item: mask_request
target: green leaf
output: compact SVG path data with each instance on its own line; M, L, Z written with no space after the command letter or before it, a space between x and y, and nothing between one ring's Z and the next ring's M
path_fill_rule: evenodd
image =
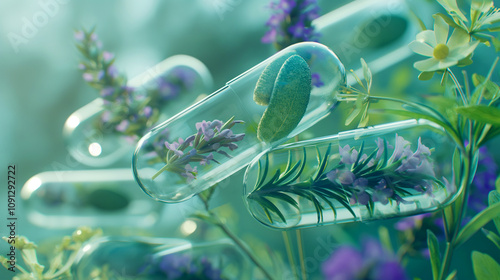
M316 147L318 164L318 170L316 174L313 178L314 178L313 181L317 181L323 173L326 168L328 162L328 158L330 153L331 148L331 144L330 144L325 152L325 154L323 158L321 158L321 155L318 147Z
M437 238L434 233L430 230L427 230L427 240L430 256L431 265L433 277L433 279L437 280L439 277L440 270L441 264L441 260L439 248L439 244Z
M489 206L491 206L500 202L500 193L496 190L492 190L494 191L490 191L488 195L488 202ZM493 219L493 221L496 227L498 232L500 233L500 215L499 215ZM498 183L498 178L497 181Z
M261 141L269 143L278 140L282 139L290 134L298 125L305 113L308 105L311 89L311 71L306 61L300 55L293 55L284 62L280 69L275 82L269 103L259 123L257 131L257 136Z
M490 256L486 254L481 253L477 251L472 251L472 258L473 268L474 274L477 280L487 280L498 279L500 272L500 265Z
M455 270L453 271L447 276L445 280L455 280L457 277L457 271Z
M485 235L491 241L500 249L500 237L498 235L491 231L489 231L486 229L482 228L482 231Z
M380 240L382 245L390 252L394 252L394 250L391 242L391 238L388 230L387 227L381 226L380 226L378 231Z
M458 7L456 0L437 0L438 3L446 9L449 14L453 16L454 15L458 16L463 22L468 22L467 18L465 16Z
M358 94L357 98L350 113L346 119L345 124L346 126L352 123L352 122L361 112L363 108L364 98L365 97L361 94Z
M363 71L363 75L365 80L367 84L367 91L369 94L372 84L372 75L371 71L368 66L364 59L362 58L361 57L361 62Z
M500 215L500 202L495 204L491 205L472 218L462 229L458 234L456 239L453 245L457 247L464 243L476 233L479 229L483 227L490 221L499 215Z
M494 107L482 105L474 105L470 106L464 106L456 108L457 113L468 118L479 122L484 123L495 125L500 125L500 109Z
M499 192L500 192L500 175L495 182L496 191Z
M273 220L269 212L269 210L277 215L283 223L286 223L286 219L278 207L269 200L263 197L259 197L258 201L260 205L264 208L266 214L270 222L273 223Z
M455 21L448 16L442 13L436 13L435 16L439 16L440 17L450 26L456 29L457 28L461 28Z
M266 66L259 78L253 96L254 101L259 105L267 106L269 104L276 80L280 70L283 65L288 58L295 54L295 51L283 55L274 60Z
M492 41L494 47L496 52L499 52L500 50L500 40L497 38L493 38ZM498 31L500 31L499 29Z
M497 27L492 27L486 29L490 32L500 32L500 26L495 26ZM495 39L497 40L499 39L496 39L495 37L494 41Z
M476 103L479 98L480 98L481 94L485 99L490 100L497 96L500 90L499 86L495 84L495 83L483 76L477 74L473 74L472 77L473 84L474 84L476 88L473 95L472 102Z
M491 0L472 0L471 7L471 9L477 11L481 13L485 13L488 12L489 9L493 7L493 1Z
M422 81L426 81L432 79L432 76L433 78L435 72L421 72L418 77L418 79Z
M266 153L265 156L265 162L263 174L261 176L261 162L259 159L258 164L258 175L257 173L258 180L256 184L256 189L261 187L264 182L268 172L269 158L268 153Z

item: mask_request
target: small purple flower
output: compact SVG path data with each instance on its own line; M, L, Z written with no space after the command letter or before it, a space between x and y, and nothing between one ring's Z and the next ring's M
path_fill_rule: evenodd
M93 41L97 41L98 39L98 35L96 33L92 33L90 37L91 40Z
M286 18L285 14L273 14L266 23L267 26L275 28L279 27L285 19ZM275 29L271 29L275 31L277 30Z
M103 112L101 116L101 121L105 123L110 121L112 115L110 111L107 110Z
M104 70L100 70L97 74L97 80L99 81L103 79L105 75L105 71Z
M94 76L90 73L83 73L83 75L82 76L85 81L89 82L93 82L94 80Z
M85 34L81 31L76 31L74 34L74 39L80 42L82 42L85 38Z
M337 181L343 185L348 186L348 185L352 185L354 181L356 178L354 174L351 171L347 170L342 170L334 169L326 174L326 176L330 181L335 183Z
M320 87L324 86L324 84L321 80L321 77L319 73L313 73L311 74L312 86L316 87Z
M373 201L376 202L378 201L384 205L386 205L389 201L388 199L393 196L394 192L392 189L387 187L387 183L383 178L375 187L372 196Z
M205 165L210 164L210 161L214 159L214 158L212 153L209 154L209 155L205 157L200 161L200 165Z
M115 90L113 87L106 87L102 89L101 88L100 95L100 96L104 98L112 96L114 94Z
M305 26L303 21L301 20L288 28L289 33L293 35L291 36L307 41L308 39L310 34L310 30L306 27Z
M160 95L160 97L164 100L171 100L175 98L179 95L180 91L180 87L170 82L166 79L164 77L160 77L162 78L157 79L157 84Z
M403 155L408 153L408 147L410 144L410 142L406 140L401 136L398 136L396 133L396 141L394 151L391 157L390 162L395 162L399 160Z
M114 79L118 77L118 71L116 67L114 66L116 65L110 65L107 70L107 74L112 78Z
M180 156L184 155L184 152L178 149L180 145L178 142L174 142L170 144L166 140L164 144L166 148L173 152L174 152L174 154L180 157Z
M275 29L271 29L262 37L261 42L267 44L271 43L275 41L277 36L277 30Z
M129 125L129 122L126 120L122 120L116 127L115 129L118 131L123 132L125 132Z
M487 207L488 195L490 191L495 189L495 183L498 176L497 169L498 171L498 166L495 161L493 157L488 150L486 146L484 146L479 149L479 157L477 170L473 180L471 189L468 201L468 206L473 212L477 213L483 210Z
M379 160L383 154L385 150L385 144L386 144L385 140L379 137L375 140L377 147L377 148L376 160ZM387 144L388 149L392 149L393 148L392 146Z
M403 268L394 255L383 248L379 242L373 239L368 239L363 242L361 251L352 246L344 245L337 249L322 265L322 270L324 278L328 280L345 280L366 279L379 280L394 279L403 280L408 279Z
M82 70L86 70L86 66L84 64L80 63L78 66L79 69Z
M149 118L152 116L153 110L151 106L147 106L143 109L143 113L144 117Z
M197 173L198 173L196 165L193 169L190 164L186 164L184 168L185 170L185 172L181 173L181 175L187 178L188 182L196 178Z
M348 145L346 145L343 147L339 146L339 154L341 158L341 163L343 163L347 165L353 164L356 162L358 155L358 151L354 149L350 149L352 148Z
M114 54L110 52L104 51L103 50L102 56L105 62L109 62L114 58Z
M399 221L395 224L395 228L400 231L415 229L415 228L419 222L420 224L424 218L431 217L433 213L426 213L424 214L416 215L404 218Z
M319 16L319 7L316 1L307 0L307 1L284 0L280 0L277 2L273 2L268 6L272 11L271 17L267 20L266 25L269 29L261 40L264 43L272 43L279 49L285 48L287 46L298 42L307 41L315 41L319 34L314 31L314 28L310 22Z

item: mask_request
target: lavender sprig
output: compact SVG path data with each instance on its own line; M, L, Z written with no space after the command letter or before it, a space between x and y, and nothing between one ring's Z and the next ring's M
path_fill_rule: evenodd
M316 0L280 0L277 2L272 2L269 7L272 11L272 15L266 23L269 29L261 40L264 43L269 44L273 44L278 51L298 42L309 41L317 41L320 35L311 24L313 20L319 17L319 7Z
M143 88L135 88L127 86L127 78L119 73L115 65L115 55L102 49L102 43L93 31L77 30L74 36L77 42L77 47L85 59L79 66L83 73L82 78L99 91L101 97L104 101L104 111L96 124L97 128L108 129L131 138L135 140L145 134L148 128L153 126L158 120L160 115L160 110L165 104L174 99L184 90L188 90L193 87L196 77L196 73L190 69L175 69L166 75L159 76L149 85Z
M219 163L214 157L214 153L221 154L229 158L232 158L227 152L220 149L224 147L232 151L238 148L237 142L243 140L245 133L234 134L231 129L235 124L242 123L244 121L235 120L233 116L224 125L220 120L208 121L203 121L196 124L197 133L188 137L185 139L179 138L177 142L170 143L167 141L163 142L167 150L164 160L166 164L157 172L152 177L153 180L163 172L168 171L176 173L183 177L187 178L188 182L196 178L198 173L197 166L192 167L191 164L197 161L201 166L206 165L212 162Z

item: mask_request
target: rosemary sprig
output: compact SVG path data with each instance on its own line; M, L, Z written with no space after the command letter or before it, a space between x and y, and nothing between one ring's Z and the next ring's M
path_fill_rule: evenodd
M339 148L340 160L332 165L333 159L338 157L330 157L332 147L329 144L323 156L316 146L316 161L313 170L306 166L313 166L308 161L306 147L302 148L302 158L293 159L292 150L288 150L288 160L284 169L278 168L274 172L270 171L269 154L266 154L263 160L258 162L257 181L253 191L246 197L261 206L267 218L272 225L276 222L287 223L288 219L282 208L281 203L288 204L299 212L307 212L299 201L304 200L312 204L317 216L317 223L324 222L324 211L332 211L335 220L337 221L338 207L344 207L353 217L357 218L352 206L365 206L370 216L373 216L376 202L383 204L394 203L413 203L404 200L405 197L420 193L428 193L434 184L445 189L445 184L435 178L430 156L431 150L418 141L418 147L415 152L410 150L410 143L396 133L396 144L393 153L389 158L388 149L393 147L379 137L376 141L377 147L368 155L363 153L365 149L365 141L360 142L359 151L347 145ZM329 164L333 167L328 168Z

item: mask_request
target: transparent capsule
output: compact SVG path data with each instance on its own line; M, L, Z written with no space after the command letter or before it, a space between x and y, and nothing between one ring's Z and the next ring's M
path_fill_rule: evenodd
M434 211L450 203L456 198L457 190L452 175L452 161L455 145L446 137L442 128L435 124L424 120L409 120L342 132L336 135L283 145L264 154L249 165L244 176L245 200L248 209L257 220L267 226L280 229L299 228L358 221L375 220Z
M28 221L40 227L49 228L73 228L83 225L101 227L148 227L154 225L159 218L162 207L161 203L153 201L138 188L130 169L108 169L106 170L88 170L44 172L31 177L24 185L21 191L21 196Z
M360 58L363 58L370 66L373 73L378 72L391 66L409 57L412 53L407 46L420 30L418 23L413 17L408 1L402 0L375 1L370 0L362 0L351 2L313 20L312 25L321 35L320 41L336 53L347 69L361 69ZM418 6L421 11L430 9L429 4L419 1Z
M133 167L135 178L144 191L154 198L166 202L179 202L187 199L222 180L244 167L256 156L263 151L281 143L310 127L329 114L336 104L336 94L340 85L344 83L345 73L343 66L334 53L323 45L316 43L308 42L293 45L283 50L227 83L224 87L174 117L154 128L139 141L133 159Z
M148 129L174 115L195 102L199 98L210 93L213 84L211 74L203 63L193 57L184 55L176 55L166 59L128 82L127 87L133 89L134 99L155 99L154 105L159 107L133 113L134 108L127 108L128 112L118 111L114 106L111 111L105 108L106 101L102 98L98 98L71 114L64 124L63 134L69 154L80 162L88 166L101 167L112 165L120 161L119 167L128 166L137 140L132 132L127 131L132 125L125 127L132 118L141 118L143 113L151 119L158 119L157 123L140 123L140 129Z
M88 242L80 251L72 268L72 272L76 279L212 279L252 279L252 272L250 263L230 241L225 239L204 243L192 243L184 239L163 238L124 237L104 237Z

